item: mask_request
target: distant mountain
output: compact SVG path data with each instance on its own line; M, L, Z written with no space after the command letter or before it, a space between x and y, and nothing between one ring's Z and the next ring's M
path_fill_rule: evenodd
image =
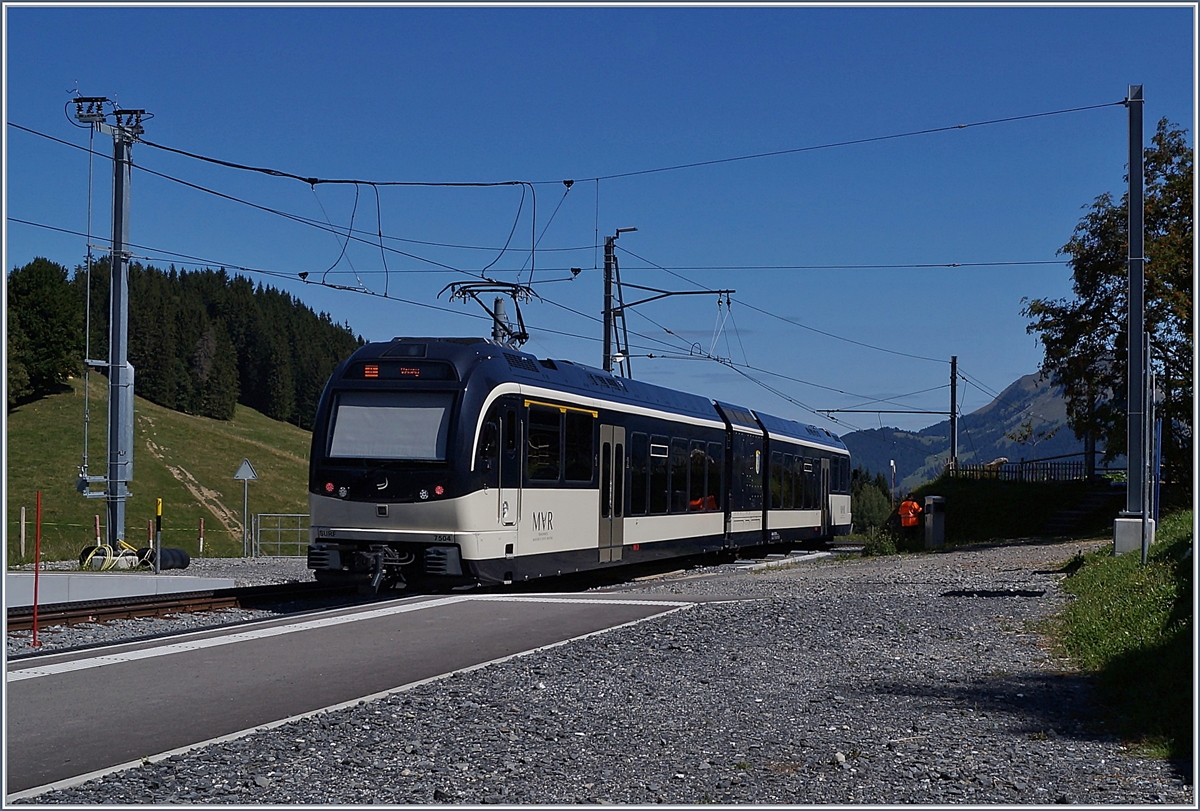
M1084 452L1083 441L1077 440L1067 422L1065 402L1060 387L1050 385L1036 373L1017 379L989 404L958 419L959 463L982 464L1004 456L1013 462ZM853 464L890 477L890 461L895 460L898 490L909 490L938 476L944 468L949 454L949 419L915 432L886 428L852 432L841 437L851 452ZM1022 444L1009 435L1018 435L1023 425L1032 429L1032 435Z

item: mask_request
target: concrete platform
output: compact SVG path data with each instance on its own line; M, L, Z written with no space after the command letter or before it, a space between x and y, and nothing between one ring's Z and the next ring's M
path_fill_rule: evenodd
M226 739L237 738L296 719L369 701L453 674L688 607L689 601L620 594L465 595L402 598L242 625L203 629L182 637L153 638L111 648L50 652L7 663L5 808L26 791L31 796L52 785L65 786ZM131 687L132 700L96 700L101 685Z
M119 572L40 572L38 583L38 605L122 598L126 597L233 588L236 582L231 578L210 578L174 575L161 575ZM4 599L6 608L33 605L34 574L30 572L10 572L5 573Z

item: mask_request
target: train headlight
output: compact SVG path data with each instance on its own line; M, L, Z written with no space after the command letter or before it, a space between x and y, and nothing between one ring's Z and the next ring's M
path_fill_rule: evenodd
M443 495L445 491L443 486L437 485L434 489L434 493L437 497Z
M325 492L330 493L334 492L334 484L331 482L327 482L324 486Z

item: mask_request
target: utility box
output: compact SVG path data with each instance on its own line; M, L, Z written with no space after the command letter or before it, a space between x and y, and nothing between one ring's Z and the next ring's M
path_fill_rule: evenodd
M1143 522L1140 516L1131 517L1123 513L1114 520L1114 541L1113 554L1118 555L1135 551L1140 553L1142 549ZM1152 545L1155 537L1155 523L1153 519L1147 519L1145 529L1147 546Z
M926 496L924 505L925 537L925 549L941 548L945 541L945 498L940 496Z

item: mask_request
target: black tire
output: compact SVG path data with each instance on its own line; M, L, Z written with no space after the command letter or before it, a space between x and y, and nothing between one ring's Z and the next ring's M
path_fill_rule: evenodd
M163 548L161 551L162 556L160 564L160 569L186 569L190 564L190 557L185 550L178 548Z

